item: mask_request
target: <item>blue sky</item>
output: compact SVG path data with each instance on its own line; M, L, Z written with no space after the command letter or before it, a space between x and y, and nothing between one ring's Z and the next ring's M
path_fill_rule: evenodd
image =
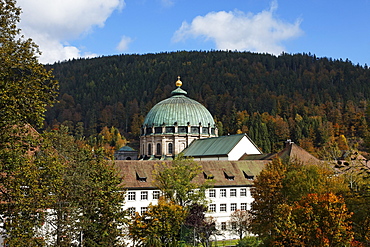
M102 56L121 54L141 54L183 50L229 50L248 51L278 55L282 52L293 53L310 53L320 57L330 57L334 59L348 59L355 64L370 65L370 0L358 0L354 1L342 0L205 0L43 0L18 0L18 4L23 10L20 27L26 37L30 37L39 45L42 52L39 60L43 63L51 63L72 58Z

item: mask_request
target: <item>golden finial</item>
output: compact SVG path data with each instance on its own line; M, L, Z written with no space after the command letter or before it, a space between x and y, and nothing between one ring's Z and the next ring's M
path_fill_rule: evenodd
M178 80L176 81L176 85L177 87L181 87L182 85L182 83L180 79L180 76L178 76Z

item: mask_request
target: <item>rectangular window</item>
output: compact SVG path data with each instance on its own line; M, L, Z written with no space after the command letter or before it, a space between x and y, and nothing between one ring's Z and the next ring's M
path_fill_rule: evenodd
M141 212L140 210L141 214L143 214L149 209L146 207L141 207Z
M226 189L220 189L220 197L226 197Z
M131 216L135 215L136 210L135 207L132 207L128 208L129 215L133 215Z
M141 200L148 200L148 191L142 191L141 194Z
M212 212L216 212L216 204L210 204L209 207L209 211Z
M237 210L237 203L231 203L230 206L231 212L233 212Z
M162 127L155 127L154 130L155 128L155 133L158 134L162 133Z
M237 228L237 223L235 222L231 222L231 226L232 230L236 230Z
M241 205L240 209L243 210L247 210L247 203L241 203Z
M221 222L221 230L226 230L226 222Z
M160 195L160 191L153 191L153 195L152 193L153 197L153 199L159 199Z
M226 204L220 204L220 212L226 212Z
M214 189L210 189L209 192L209 197L214 198L216 197L216 190Z
M136 192L128 192L128 200L131 201L135 201L136 199Z
M175 128L173 127L166 127L165 129L166 133L175 133Z
M241 197L245 197L247 194L246 188L241 188L240 191L240 195Z
M236 197L237 195L236 189L230 189L230 197Z

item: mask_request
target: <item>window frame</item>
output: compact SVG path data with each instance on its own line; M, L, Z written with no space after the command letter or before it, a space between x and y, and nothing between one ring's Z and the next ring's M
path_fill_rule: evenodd
M210 212L214 212L215 214L216 210L216 204L209 204L208 211Z
M156 190L154 192L153 190L152 196L153 200L158 200L160 197L160 191Z
M240 196L242 197L246 197L247 195L247 189L245 188L241 188L240 191Z
M227 227L226 222L221 222L221 230L227 230Z
M227 197L227 193L226 189L220 189L220 197L224 197L223 198Z
M237 228L237 222L231 222L231 228L232 230L236 230Z
M148 191L141 191L140 198L140 200L148 200Z
M148 207L141 207L140 209L140 213L141 215L148 211Z
M173 144L172 143L168 143L168 154L173 154Z
M128 209L129 215L133 215L131 216L135 215L136 212L136 208L134 207L129 207Z
M209 189L208 192L208 197L212 198L216 198L216 190L214 189Z
M235 189L230 189L230 197L236 197L237 195L237 190Z
M128 201L136 201L136 192L134 191L130 191L129 190L128 195L127 199L128 197Z
M237 210L237 203L231 203L230 206L230 211L233 212Z

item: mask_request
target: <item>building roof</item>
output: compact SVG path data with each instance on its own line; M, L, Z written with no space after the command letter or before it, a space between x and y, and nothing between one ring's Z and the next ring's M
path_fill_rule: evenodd
M198 164L201 165L203 172L194 179L194 182L201 183L211 179L213 187L238 186L252 186L253 180L265 166L268 161L264 160L259 161L253 160L255 161L197 161ZM126 189L155 189L153 182L153 173L155 165L164 162L173 162L171 161L135 161L115 160L115 166L123 177L123 184Z
M276 154L276 156L277 156L283 160L287 160L290 162L301 162L307 164L317 164L321 162L321 161L309 153L305 150L294 143L289 141L288 141L285 148L283 150Z
M128 146L124 146L120 148L117 152L128 152L137 151L132 148Z
M285 148L281 151L277 153L262 154L256 155L243 155L240 160L271 160L274 158L278 157L283 160L285 160L291 162L301 162L307 164L319 164L321 161L312 155L302 148L292 142L288 141L287 140Z
M234 147L239 143L242 138L246 137L253 143L246 134L239 134L235 135L230 135L210 138L198 139L193 141L183 152L184 156L190 157L211 156L227 156Z
M181 84L177 82L178 88L172 91L172 97L163 100L155 105L149 112L145 118L143 125L150 127L160 127L164 125L168 126L172 126L176 125L181 126L197 126L201 125L204 127L212 126L211 127L215 126L215 123L213 117L207 109L201 104L195 100L191 99L186 96L187 92L180 88Z
M276 153L268 153L266 154L245 154L239 159L242 160L271 160L276 157Z

